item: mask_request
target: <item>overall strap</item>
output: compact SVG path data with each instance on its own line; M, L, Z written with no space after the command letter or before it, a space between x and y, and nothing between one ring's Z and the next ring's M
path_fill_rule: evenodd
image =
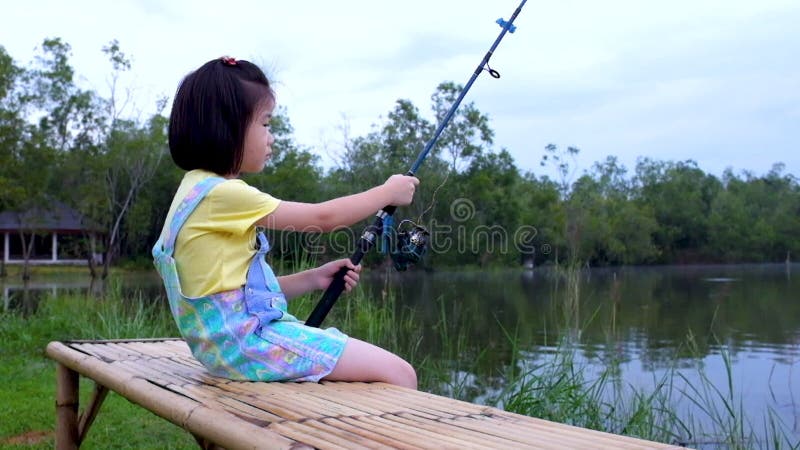
M257 234L256 234L259 246L251 264L248 269L247 278L247 286L274 286L273 280L274 276L268 276L273 272L264 267L266 264L265 257L270 248L267 238L262 230L258 230Z
M281 292L279 283L272 270L265 260L265 256L269 250L269 244L263 231L259 229L257 236L259 247L257 252L254 256L248 269L244 293L246 306L249 313L257 317L262 326L283 317L284 313L279 306L286 303L285 295Z
M171 256L173 252L175 243L178 233L188 218L198 205L213 188L225 180L224 178L213 176L205 179L196 184L187 194L176 209L171 222L165 226L159 239L153 249L154 256L158 254Z

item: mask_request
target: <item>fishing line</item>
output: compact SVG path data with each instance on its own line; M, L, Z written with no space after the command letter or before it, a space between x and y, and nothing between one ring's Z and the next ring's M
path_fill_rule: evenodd
M444 179L440 185L436 187L431 197L430 205L418 216L416 222L421 224L423 216L435 206L436 200L436 196L438 192L447 182L450 175L452 171L448 170Z

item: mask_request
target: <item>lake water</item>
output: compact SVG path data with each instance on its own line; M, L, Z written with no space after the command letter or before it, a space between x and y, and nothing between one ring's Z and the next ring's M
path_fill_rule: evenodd
M460 356L466 363L445 362L455 367L474 367L477 360L482 373L501 373L515 356L531 363L550 359L562 338L578 349L578 362L590 373L599 373L611 365L625 382L647 390L658 377L675 369L692 383L699 378L698 365L707 378L726 395L730 367L734 394L756 430L763 429L764 419L770 412L781 421L794 441L800 442L800 265L778 265L691 266L591 269L579 273L578 303L569 303L565 296L575 287L546 269L501 271L373 273L363 275L363 286L377 297L388 287L397 294L399 305L413 309L422 336L418 357L440 358L447 352L440 347L442 316L449 322L448 333L463 334ZM34 281L28 295L8 280L0 281L4 309L33 309L41 293L88 289L89 281L73 274ZM470 400L481 402L491 397L501 387L496 379L486 381L454 370ZM144 274L122 280L126 290L135 286L156 294L159 290L156 276ZM721 354L730 355L730 365L726 365ZM513 346L506 332L517 336ZM688 403L686 412L696 413Z
M546 271L463 272L426 274L410 273L392 276L391 282L401 294L404 304L409 304L424 317L438 320L442 305L448 317L467 315L478 319L468 321L466 357L473 357L486 348L497 356L486 360L499 372L511 359L509 353L514 351L500 326L516 334L518 355L530 362L541 363L551 358L559 339L565 339L578 348L578 363L597 375L611 366L625 382L645 390L666 373L679 374L694 386L702 386L700 378L704 376L727 397L730 368L734 399L738 399L757 433L764 430L764 420L771 413L783 423L792 442L800 441L800 266L773 265L687 266L593 269L579 274L579 303L565 307L565 294L571 292L563 280ZM483 385L477 377L473 400L479 401L497 386ZM703 425L709 422L694 406L685 402L679 406ZM723 399L711 393L708 398L720 407ZM730 357L729 364L724 363L723 351ZM428 322L426 328L431 329L435 322Z

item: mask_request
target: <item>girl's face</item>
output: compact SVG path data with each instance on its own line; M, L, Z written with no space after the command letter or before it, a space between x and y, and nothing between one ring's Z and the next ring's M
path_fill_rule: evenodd
M272 146L275 140L270 129L270 122L275 105L274 102L270 102L264 107L260 108L256 112L251 123L249 124L245 135L243 157L240 172L245 173L257 173L262 171L272 154Z

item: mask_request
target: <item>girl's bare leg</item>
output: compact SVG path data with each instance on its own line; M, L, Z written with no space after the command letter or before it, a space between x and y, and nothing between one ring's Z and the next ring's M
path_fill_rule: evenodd
M366 382L375 381L384 382L417 390L417 379L415 371L410 364L395 354L376 346L354 338L348 338L345 348L333 371L322 379L332 381L362 381Z

